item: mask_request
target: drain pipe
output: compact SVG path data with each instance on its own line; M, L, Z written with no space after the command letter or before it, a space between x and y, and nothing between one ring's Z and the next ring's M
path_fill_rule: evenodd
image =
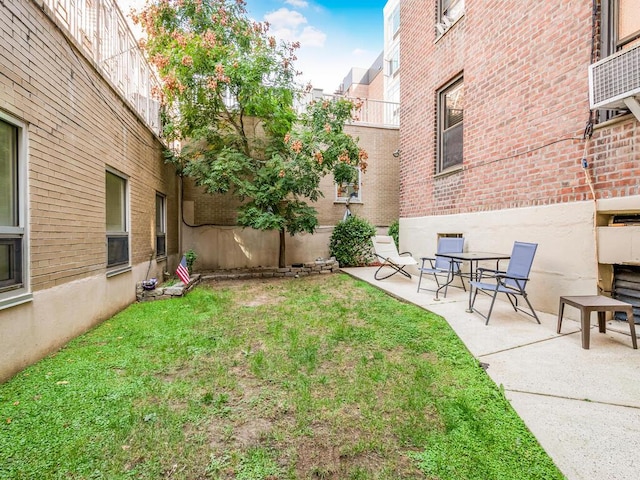
M591 138L593 134L593 111L591 111L589 117L583 136L584 142L584 148L581 163L586 181L590 189L593 202L593 230L594 250L597 280L598 293L601 293L605 291L604 287L603 287L599 269L599 246L597 228L597 198L592 178L590 172L588 171L589 165L587 158Z

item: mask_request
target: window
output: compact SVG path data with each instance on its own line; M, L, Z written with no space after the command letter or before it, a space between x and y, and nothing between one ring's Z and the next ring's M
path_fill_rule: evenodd
M619 51L636 46L640 44L640 0L602 0L601 9L601 45L600 58L604 58ZM598 122L602 122L626 113L629 111L624 109L620 110L602 109L598 111Z
M464 0L439 0L439 13L438 18L440 19L439 22L449 27L454 22L464 14L464 10L465 4Z
M463 122L464 96L463 79L460 77L441 90L438 95L438 166L437 171L441 172L463 163Z
M390 34L391 32L390 38L394 38L399 30L400 26L400 5L397 5L394 9L389 18L388 23L390 27Z
M398 71L400 62L399 53L399 46L397 43L392 49L390 53L389 59L387 61L388 67L387 75L392 76Z
M106 171L106 220L107 254L107 267L111 267L129 264L129 245L128 222L127 214L128 210L127 193L127 179L111 171Z
M357 183L336 184L336 193L337 201L360 201L361 199L360 193L361 181L361 172L358 167L358 172Z
M166 197L160 193L156 193L156 223L155 221L156 229L156 257L161 257L166 256Z
M601 20L602 36L602 58L624 49L640 44L640 0L602 0L602 16Z
M26 251L27 241L25 224L26 206L26 183L25 179L26 165L26 127L20 122L0 113L0 307L15 304L15 297L27 292L27 255Z

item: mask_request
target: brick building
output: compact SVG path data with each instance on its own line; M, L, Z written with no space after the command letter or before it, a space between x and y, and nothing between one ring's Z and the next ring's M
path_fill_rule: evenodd
M205 193L189 179L184 179L183 200L183 248L192 248L198 252L198 269L208 269L268 266L277 264L279 241L278 231L262 232L236 226L237 203L234 199L224 195L213 195ZM361 174L356 197L351 199L349 207L352 213L366 219L385 232L390 224L398 218L398 205L399 185L398 181L399 163L394 154L398 147L398 127L357 123L345 126L346 132L359 139L359 145L368 152L368 167L365 173ZM319 226L313 235L303 234L292 237L286 236L286 260L288 264L310 261L320 257L326 258L329 254L329 239L335 225L343 219L348 192L354 189L338 188L330 174L321 180L320 187L324 195L311 205L317 210Z
M400 150L400 187L401 247L418 255L434 253L439 234L463 234L467 250L509 252L515 240L539 243L529 287L534 306L543 311L556 312L559 295L622 291L615 283L620 271L631 271L636 291L640 290L640 144L640 119L624 110L600 112L589 108L589 65L620 50L639 61L640 1L609 0L535 3L510 0L490 4L474 0L400 1L401 30L400 49L404 61L402 69ZM585 134L593 122L593 138Z
M97 26L107 26L120 33L129 31L113 1L14 0L0 5L0 381L66 343L70 339L135 301L135 282L173 270L179 260L178 184L174 169L163 162L163 146L158 137L158 110L150 98L145 67L123 36L104 42Z

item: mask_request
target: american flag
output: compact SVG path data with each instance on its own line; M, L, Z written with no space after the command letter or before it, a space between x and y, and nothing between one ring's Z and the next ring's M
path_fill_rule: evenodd
M187 270L186 256L183 255L182 259L176 270L176 274L185 285L189 283L190 277L188 269Z

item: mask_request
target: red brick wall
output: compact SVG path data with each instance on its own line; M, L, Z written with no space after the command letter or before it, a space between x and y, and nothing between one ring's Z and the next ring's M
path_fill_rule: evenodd
M466 14L437 41L434 31L436 1L405 0L401 4L401 54L403 59L416 59L402 64L400 147L401 151L400 217L407 217L481 211L587 200L592 197L581 163L584 146L581 136L589 115L587 72L591 54L592 2L588 0L565 2L537 2L533 9L531 3L513 0L498 2L466 1ZM638 148L639 132L636 120L627 118L622 124L596 130L589 149L589 172L593 175L598 198L638 194L633 180L638 176ZM464 74L465 101L464 124L464 162L461 170L435 176L436 154L436 91L459 74Z

